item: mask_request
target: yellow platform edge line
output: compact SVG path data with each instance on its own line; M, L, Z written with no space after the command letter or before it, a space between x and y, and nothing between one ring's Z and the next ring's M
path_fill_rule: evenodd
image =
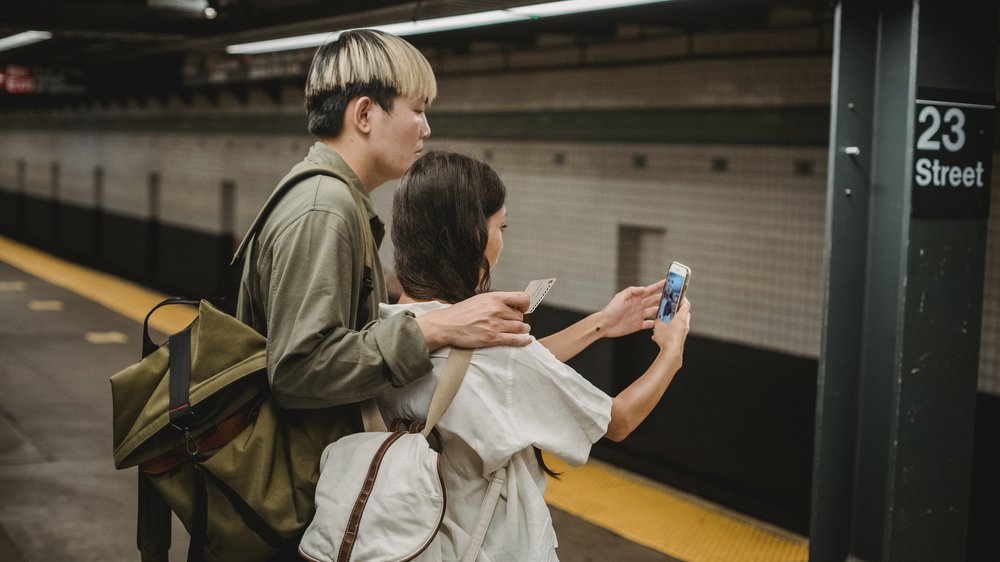
M559 480L550 479L546 493L546 503L651 549L688 562L805 562L808 558L808 541L792 533L755 522L699 499L688 496L593 459L581 468L571 468L555 457L546 454L546 464L562 474ZM33 276L82 296L126 317L140 323L151 308L164 299L164 295L123 279L68 262L44 252L0 236L0 260ZM171 335L185 327L194 319L195 310L185 307L167 307L150 320L151 328Z
M33 276L82 296L132 320L142 323L147 313L167 296L115 276L99 272L61 259L41 251L0 236L0 260ZM173 334L185 328L195 317L194 308L184 306L171 306L157 311L150 320L151 328L167 334Z
M572 515L609 530L629 540L686 562L806 562L808 558L808 540L785 530L758 522L701 499L696 498L593 459L582 467L572 468L551 455L546 455L546 464L562 474L558 480L549 479L546 494L547 503Z

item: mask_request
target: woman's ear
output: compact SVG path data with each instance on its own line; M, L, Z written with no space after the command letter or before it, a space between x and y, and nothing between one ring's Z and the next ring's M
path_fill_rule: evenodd
M346 117L348 122L347 124L362 134L368 134L371 130L371 113L374 107L372 99L367 96L360 96L351 102L348 108Z

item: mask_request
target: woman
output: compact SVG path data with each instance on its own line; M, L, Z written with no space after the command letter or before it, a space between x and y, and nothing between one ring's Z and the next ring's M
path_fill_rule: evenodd
M645 288L630 288L616 295L608 307L560 333L522 348L495 347L476 350L458 394L437 425L442 447L442 469L448 501L445 519L437 539L417 560L458 560L464 552L489 481L489 475L509 462L506 485L486 535L479 561L556 561L556 539L544 497L546 469L535 448L554 454L573 466L585 463L592 444L603 436L616 441L624 439L651 411L681 365L683 346L689 329L690 305L686 300L669 325L644 319L655 313L660 282ZM404 312L418 315L445 307L487 290L503 246L506 189L496 173L485 163L454 153L430 152L418 160L405 175L394 195L392 227L396 272L403 291L398 305L381 305L381 318ZM661 352L643 375L612 399L562 362L596 339L634 332L644 327L653 327L653 338ZM428 406L449 350L432 352L433 373L402 388L391 389L378 399L383 418L426 419Z

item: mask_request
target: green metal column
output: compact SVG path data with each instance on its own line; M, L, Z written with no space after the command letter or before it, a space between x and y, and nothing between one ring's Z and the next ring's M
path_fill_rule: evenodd
M810 528L810 559L815 562L842 562L851 550L855 456L857 445L861 351L865 333L860 329L864 316L865 294L872 143L872 128L878 12L875 7L863 1L843 1L836 6L833 55L825 260L827 284L824 301L825 314L818 377L817 412Z
M992 146L997 40L997 5L989 0L924 0L871 2L843 0L836 9L827 223L825 321L820 363L810 545L810 560L964 561L978 363Z

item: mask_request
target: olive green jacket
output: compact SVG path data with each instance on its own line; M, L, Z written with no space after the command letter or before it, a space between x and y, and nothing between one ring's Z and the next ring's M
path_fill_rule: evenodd
M360 401L376 395L391 386L401 386L431 371L428 347L414 318L402 315L370 324L360 331L355 331L365 261L364 236L350 189L360 191L376 244L380 244L386 229L372 208L370 198L359 178L338 154L321 142L314 144L301 166L325 166L346 180L346 184L332 177L317 174L293 186L277 205L251 246L244 265L236 316L267 337L267 363L273 396L284 408L323 408ZM382 267L376 254L373 265L374 286L368 304L368 320L378 318L378 302L388 302Z

